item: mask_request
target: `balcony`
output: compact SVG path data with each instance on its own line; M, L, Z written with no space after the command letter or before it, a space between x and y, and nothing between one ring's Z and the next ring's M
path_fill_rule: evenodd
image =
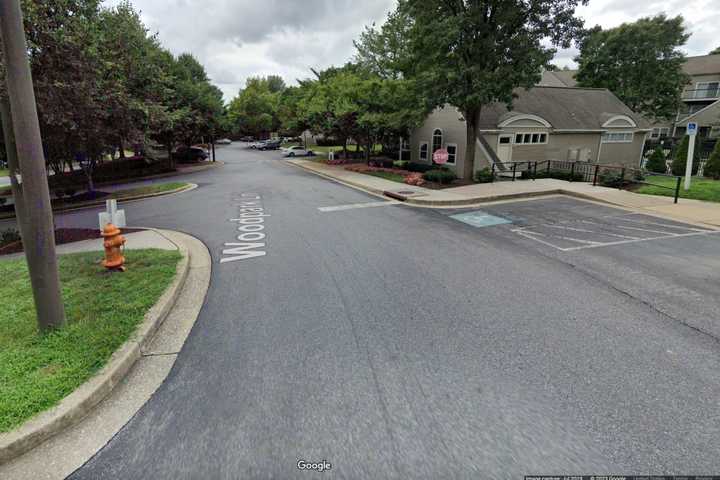
M715 82L701 88L689 89L684 90L682 96L682 101L705 100L712 100L720 98L720 83Z

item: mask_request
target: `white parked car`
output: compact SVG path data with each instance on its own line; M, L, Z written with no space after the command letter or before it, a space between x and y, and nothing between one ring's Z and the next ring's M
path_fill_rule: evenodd
M283 153L285 157L308 156L314 156L314 152L301 146L291 146L284 149Z
M226 138L222 138L215 141L216 144L221 145L227 145L232 144L232 140Z

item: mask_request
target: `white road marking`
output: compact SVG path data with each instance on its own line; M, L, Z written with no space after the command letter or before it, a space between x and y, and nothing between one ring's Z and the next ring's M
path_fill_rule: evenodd
M624 219L620 221L626 222L630 222L635 224L644 225L649 225L660 226L669 228L674 229L678 229L694 231L699 232L707 232L707 229L694 228L677 225L668 224L657 222L644 222L633 220L626 220Z
M711 235L720 233L720 231L704 231L702 232L697 232L682 234L667 235L655 237L632 240L628 240L612 242L595 245L584 246L564 248L558 248L563 251L573 251L582 249L603 247L608 246L612 246L625 244L664 239Z
M552 225L546 225L546 227L553 228L564 229L572 231L587 233L600 234L606 236L610 236L620 238L633 240L642 238L640 237L636 237L625 235L616 234L604 232L599 232L591 230L560 226Z
M365 208L380 207L398 204L402 202L396 201L379 201L373 202L342 205L336 206L318 207L318 210L322 212L328 212L341 211L355 209Z

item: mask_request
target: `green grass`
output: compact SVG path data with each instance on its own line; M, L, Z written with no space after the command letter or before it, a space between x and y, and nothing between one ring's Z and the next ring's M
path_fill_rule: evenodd
M405 177L396 173L391 172L379 171L375 171L373 172L363 172L365 174L401 183L405 183Z
M680 192L680 198L685 198L716 202L720 202L720 180L714 180L701 177L693 177L690 190L686 192L684 189L684 178L682 181ZM676 178L656 176L647 176L645 181L656 184L663 185L670 188L664 188L647 185L643 185L635 191L638 193L674 197L676 182Z
M9 175L9 171L8 169L0 168L0 176L7 176Z
M118 199L142 195L146 195L172 191L189 185L188 183L182 182L168 182L170 183L154 184L152 185L122 190L118 190L112 193L108 198Z
M59 256L62 290L68 323L62 330L43 335L37 332L34 305L25 260L21 259L0 261L0 276L5 279L0 286L0 336L0 432L9 431L35 415L55 405L103 367L113 352L129 338L143 318L174 278L177 263L181 257L178 252L149 249L125 251L127 271L123 273L106 273L97 261L103 257L100 251Z

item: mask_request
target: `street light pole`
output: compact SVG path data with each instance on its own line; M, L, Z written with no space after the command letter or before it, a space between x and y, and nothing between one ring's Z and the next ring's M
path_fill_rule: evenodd
M16 182L21 185L26 219L22 238L33 292L39 328L43 331L61 327L66 322L60 288L57 257L55 251L54 226L37 111L21 11L18 0L1 0L0 5L0 34L2 38L7 89L11 108L12 124L4 127L13 129L21 175L16 175Z

